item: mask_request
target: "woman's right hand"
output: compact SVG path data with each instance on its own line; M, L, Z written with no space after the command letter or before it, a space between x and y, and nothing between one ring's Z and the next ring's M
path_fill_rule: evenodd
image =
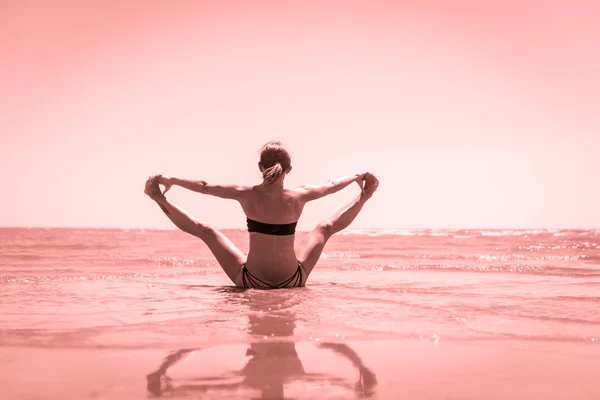
M165 188L163 192L162 193L163 195L167 193L173 185L172 181L171 180L172 178L163 177L162 175L157 175L158 182L159 184L164 186Z

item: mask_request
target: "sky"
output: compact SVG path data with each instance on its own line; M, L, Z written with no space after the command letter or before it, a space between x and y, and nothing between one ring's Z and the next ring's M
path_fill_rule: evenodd
M357 228L600 228L600 44L599 3L584 1L530 0L385 1L98 1L9 1L0 2L0 161L4 190L0 200L0 226L57 227L172 228L171 223L142 191L146 178L155 174L220 183L259 184L258 149L267 140L281 140L291 149L293 169L285 181L292 186L319 182L367 170L380 177L380 189L351 226ZM167 197L201 220L222 228L244 228L244 214L237 203L173 188ZM358 185L343 191L307 205L298 228L309 229L357 196Z

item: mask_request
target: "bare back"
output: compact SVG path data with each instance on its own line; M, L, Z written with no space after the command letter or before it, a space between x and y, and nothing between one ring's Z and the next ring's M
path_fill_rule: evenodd
M249 251L246 265L253 273L265 281L274 284L290 277L298 269L298 262L294 247L295 241L295 235L286 235L280 236L251 232L249 236ZM253 220L269 224L287 224L297 222L300 217L305 204L301 197L301 193L297 190L275 185L257 185L246 190L239 201L247 217Z

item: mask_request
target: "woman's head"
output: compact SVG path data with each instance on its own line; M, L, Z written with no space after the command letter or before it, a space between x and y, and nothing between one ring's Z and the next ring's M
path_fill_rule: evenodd
M289 152L281 142L277 141L270 141L263 146L260 151L260 156L259 167L263 173L263 177L266 183L271 184L285 174L291 171L291 157Z

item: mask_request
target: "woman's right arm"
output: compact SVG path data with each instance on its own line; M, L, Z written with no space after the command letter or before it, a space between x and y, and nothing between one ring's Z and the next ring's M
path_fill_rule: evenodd
M297 189L301 192L302 199L307 202L318 199L337 192L354 182L357 182L363 192L363 187L362 183L366 173L361 174L355 174L330 180L326 183L319 185L306 185Z

